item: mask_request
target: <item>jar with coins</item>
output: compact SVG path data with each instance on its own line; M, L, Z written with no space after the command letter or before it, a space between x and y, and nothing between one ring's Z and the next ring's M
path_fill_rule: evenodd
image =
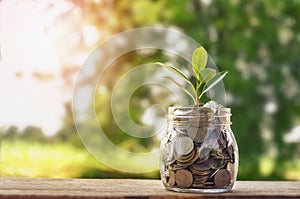
M169 107L168 112L168 125L164 137L162 141L160 150L161 154L160 167L161 178L166 189L174 191L183 192L214 193L226 192L231 190L236 180L238 168L238 150L236 141L233 133L231 129L231 110L212 101L201 106L179 107Z

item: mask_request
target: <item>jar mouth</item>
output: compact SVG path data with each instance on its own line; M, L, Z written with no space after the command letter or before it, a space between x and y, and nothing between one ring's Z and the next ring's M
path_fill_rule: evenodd
M172 106L168 107L168 114L176 115L177 116L193 116L193 115L202 117L201 116L214 115L214 117L218 117L231 116L231 108L223 107L220 110L219 109L217 114L215 114L211 108L206 107L188 106Z
M201 121L201 118L193 118L199 120L198 122L188 120L191 118L175 118L169 117L168 119L168 123L178 126L191 126L204 127L212 125L230 125L233 123L229 120L231 119L227 119L228 117L217 118L215 117L209 120L205 121Z
M231 113L231 109L229 108L223 107L218 110L216 114L211 108L199 106L171 106L173 107L168 107L168 118L169 122L184 123L188 123L195 122L195 120L199 120L202 124L200 125L205 125L208 123L214 123L215 125L222 124L220 125L227 124L231 124L230 118L232 114Z

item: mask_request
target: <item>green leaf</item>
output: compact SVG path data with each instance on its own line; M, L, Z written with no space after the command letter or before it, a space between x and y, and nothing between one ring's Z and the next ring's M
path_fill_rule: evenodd
M200 76L200 71L204 69L206 65L208 57L206 50L202 47L198 47L200 48L195 49L193 53L192 60L192 62L193 70L198 80L199 80Z
M182 90L190 96L193 100L196 105L197 100L193 94L188 91L188 89L187 89L175 80L167 76L165 76L165 78L170 80L174 83Z
M207 82L209 81L216 76L216 70L211 68L204 68L204 69L200 71L199 80L200 80L200 84L205 83L203 82Z
M187 81L189 81L187 77L176 68L172 66L167 65L159 62L156 62L156 64L160 65L166 68L180 76Z
M194 88L194 86L188 78L182 73L177 69L175 67L171 66L158 62L155 63L159 65L160 65L168 69L179 76L185 80L185 82L187 82L191 87L196 94L195 86Z
M205 93L212 88L221 81L222 81L222 80L226 75L229 72L227 71L223 71L215 75L215 77L211 79L211 80L206 83L207 88L204 90L200 96Z

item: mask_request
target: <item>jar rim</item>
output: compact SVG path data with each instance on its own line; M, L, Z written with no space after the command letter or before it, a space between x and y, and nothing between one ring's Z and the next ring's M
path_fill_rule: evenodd
M207 120L208 123L223 124L231 124L230 118L232 114L231 113L231 109L229 108L223 107L219 109L217 113L213 113L215 112L210 108L209 107L185 106L170 106L172 107L168 107L168 118L169 122L173 121L177 123L189 123L191 118L197 118L201 120Z
M200 110L209 111L206 113L210 113L214 115L215 117L221 115L221 116L232 115L231 112L231 108L223 107L220 109L219 114L216 115L211 108L207 107L199 106L169 106L168 109L168 113L176 113L176 111L202 111ZM184 113L184 115L187 115L187 113Z

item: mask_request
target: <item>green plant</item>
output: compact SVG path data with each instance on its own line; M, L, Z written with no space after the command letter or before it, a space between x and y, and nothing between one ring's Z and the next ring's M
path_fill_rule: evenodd
M176 74L180 77L187 83L190 88L190 89L185 88L184 85L180 84L179 82L175 80L170 77L165 77L168 79L175 83L175 84L192 98L196 106L199 106L200 103L199 103L203 95L212 88L224 78L228 72L229 71L224 71L217 73L216 69L210 68L206 68L207 65L208 55L206 51L203 47L198 47L200 48L195 49L193 53L192 60L192 65L195 78L195 81L192 81L185 75L177 69L175 67L171 66L158 62L156 63L168 69Z

